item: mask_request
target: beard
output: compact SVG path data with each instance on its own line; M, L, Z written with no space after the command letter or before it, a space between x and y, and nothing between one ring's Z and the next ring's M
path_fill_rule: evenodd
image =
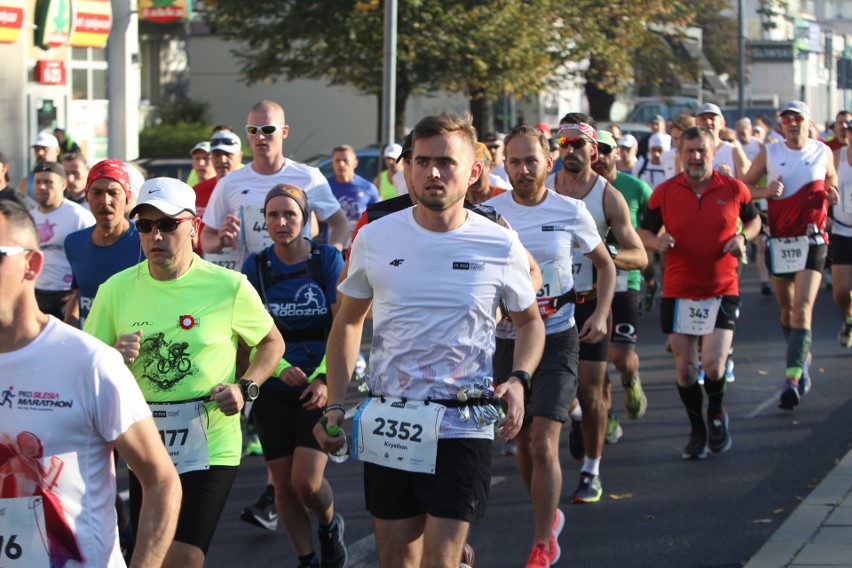
M563 166L565 170L574 173L579 173L583 171L585 164L583 161L576 157L569 158L563 158Z

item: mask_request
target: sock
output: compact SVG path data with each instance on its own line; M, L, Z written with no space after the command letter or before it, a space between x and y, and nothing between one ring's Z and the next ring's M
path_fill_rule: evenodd
M788 326L781 324L782 331L785 339L785 341L789 342L792 331L792 329Z
M331 523L328 525L319 524L320 529L329 534L333 531L336 526L336 517L334 516L333 515Z
M786 363L787 367L786 372L786 377L797 380L802 376L803 368L807 355L810 350L811 342L812 338L810 329L805 329L793 328L791 333L787 348Z
M574 421L578 421L578 422L582 420L582 412L581 407L578 403L575 408L570 412L570 416Z
M585 457L581 472L597 476L599 473L600 458L594 459Z
M314 551L309 554L304 556L298 556L300 568L309 568L319 566L319 562L316 556Z
M274 486L270 484L265 487L263 494L264 497L268 497L272 499L274 499Z
M682 387L678 385L678 392L686 410L693 430L706 430L702 414L703 402L703 394L700 386L697 382L688 387Z
M712 381L710 380L705 380L704 389L708 396L708 405L707 416L714 416L721 413L722 409L722 401L725 390L726 390L727 382L724 377L719 380Z

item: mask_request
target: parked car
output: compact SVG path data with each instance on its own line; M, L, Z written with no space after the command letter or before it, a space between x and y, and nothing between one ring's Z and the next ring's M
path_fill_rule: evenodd
M355 170L356 174L372 182L377 175L381 159L380 153L382 148L378 146L371 146L356 150L356 155L358 162ZM329 177L333 175L333 170L331 156L328 154L321 154L312 157L304 161L304 163L318 168L324 176Z
M132 162L146 172L146 179L162 177L167 177L176 178L185 181L192 171L192 160L189 156L184 158L140 158Z
M636 123L612 121L614 122L598 122L598 129L607 129L612 124L617 125L621 130L623 134L631 134L638 140L640 140L652 132L650 128L646 123Z
M673 119L682 114L693 114L699 105L698 100L694 98L675 96L675 97L646 100L637 103L634 108L628 115L626 122L632 122L647 125L650 120L657 115L661 115L667 120Z

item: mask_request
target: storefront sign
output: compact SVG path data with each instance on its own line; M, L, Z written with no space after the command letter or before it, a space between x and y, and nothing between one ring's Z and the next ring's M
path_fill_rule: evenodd
M16 41L20 34L23 25L24 13L24 0L0 0L0 43L12 43Z
M788 41L784 42L765 41L763 42L750 42L751 56L752 62L790 62L794 60L794 50L793 43Z
M171 23L179 21L188 20L191 15L191 0L139 0L139 19L142 20L157 23Z
M35 22L34 45L45 50L67 44L73 20L71 0L36 0L35 13Z
M36 81L41 84L58 85L65 84L67 75L64 61L48 60L40 60L36 62L35 73Z
M75 0L74 5L74 22L69 43L72 47L83 47L102 48L106 45L111 28L112 22L111 4L110 0Z

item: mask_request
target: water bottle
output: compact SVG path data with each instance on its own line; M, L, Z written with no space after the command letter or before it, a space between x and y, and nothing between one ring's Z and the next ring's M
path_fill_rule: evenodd
M350 456L349 446L345 432L343 432L337 424L328 424L327 419L323 417L326 431L329 436L335 437L339 436L343 438L343 446L335 452L329 452L328 455L331 460L337 463L342 463L348 460Z

